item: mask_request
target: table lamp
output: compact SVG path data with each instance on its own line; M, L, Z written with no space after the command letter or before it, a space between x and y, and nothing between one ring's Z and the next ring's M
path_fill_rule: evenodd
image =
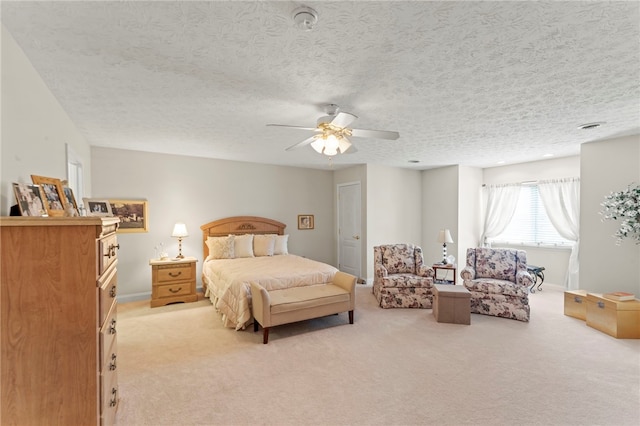
M443 245L443 257L442 264L447 264L447 253L446 244L449 243L453 243L453 240L449 230L447 229L442 229L444 230L440 230L438 235L437 242L442 243Z
M182 238L187 237L189 235L185 224L183 223L176 223L173 228L172 237L177 238L178 238L179 246L179 254L175 257L181 259L185 257L182 253Z

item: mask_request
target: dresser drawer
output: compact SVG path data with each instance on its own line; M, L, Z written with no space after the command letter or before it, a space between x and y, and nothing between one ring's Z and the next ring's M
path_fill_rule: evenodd
M101 392L100 409L101 425L113 425L115 422L115 415L119 399L117 377L117 372L114 370L104 371L100 376Z
M99 240L99 254L98 275L102 275L117 258L117 251L119 248L116 234L112 234Z
M117 324L116 316L117 308L115 302L106 320L100 329L99 335L100 353L100 366L108 365L111 360L112 354L110 350L111 348L115 348L116 330L116 322Z
M175 282L192 279L192 266L188 264L179 264L177 265L163 265L158 267L157 273L157 277L158 283L166 283Z
M116 270L117 260L112 263L110 268L98 279L99 293L99 326L101 327L104 323L106 318L113 306L116 300L117 290L117 268Z

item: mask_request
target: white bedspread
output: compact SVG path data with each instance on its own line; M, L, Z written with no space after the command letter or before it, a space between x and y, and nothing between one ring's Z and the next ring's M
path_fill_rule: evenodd
M206 296L210 298L211 302L222 315L223 322L226 327L233 327L237 330L244 328L251 321L250 294L250 283L255 282L268 290L328 283L332 281L334 274L339 270L330 265L295 255L284 255L228 259L216 259L206 261L203 266L203 273L207 286Z

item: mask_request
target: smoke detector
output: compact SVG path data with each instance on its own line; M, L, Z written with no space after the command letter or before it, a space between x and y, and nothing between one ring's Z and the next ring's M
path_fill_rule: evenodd
M301 6L293 11L292 15L296 26L300 29L304 31L311 31L314 27L318 20L318 16L317 12L313 9L309 7L305 6Z

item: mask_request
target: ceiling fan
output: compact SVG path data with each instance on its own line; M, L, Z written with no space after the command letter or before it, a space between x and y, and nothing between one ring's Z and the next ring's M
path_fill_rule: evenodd
M310 144L316 152L329 156L333 156L338 153L355 152L357 151L348 138L355 137L373 138L395 140L399 138L399 133L394 131L389 131L356 129L347 127L358 118L354 114L339 111L339 106L334 104L329 104L325 106L326 116L320 117L315 128L296 126L277 124L267 124L267 126L274 126L291 128L314 131L316 134L285 149L288 151Z

